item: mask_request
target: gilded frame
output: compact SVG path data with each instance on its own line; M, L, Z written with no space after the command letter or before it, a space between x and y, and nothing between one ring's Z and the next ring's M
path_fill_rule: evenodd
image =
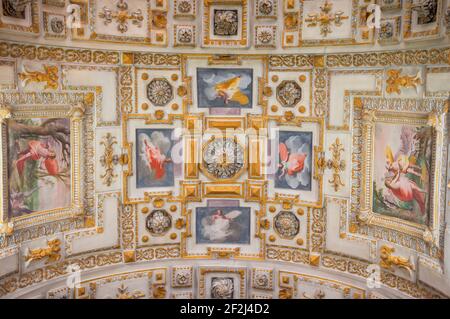
M199 281L198 292L198 298L202 299L206 299L206 290L207 286L205 282L207 278L206 279L206 275L211 274L217 273L228 274L234 274L238 276L240 280L239 281L239 299L245 299L246 297L247 277L247 273L246 268L236 267L231 268L221 267L199 267L198 272Z
M25 26L18 24L13 23L15 22L8 22L9 18L2 14L0 17L0 29L5 30L5 32L23 32L28 33L34 36L38 36L40 31L40 23L39 16L40 18L39 9L39 0L30 0L30 17L29 26ZM11 19L14 20L14 18Z
M134 157L133 146L134 142L128 140L130 120L139 120L144 121L145 125L152 125L150 124L159 125L174 125L177 120L183 125L184 121L183 115L179 114L168 114L168 118L160 120L156 119L150 114L124 113L122 115L122 145L123 153L121 157L121 161L124 166L122 173L123 204L125 205L145 203L149 203L153 197L171 197L173 191L163 192L144 192L144 196L140 198L135 197L130 199L129 194L129 190L128 186L130 177L134 175L134 165L133 167ZM182 192L181 188L180 192Z
M441 155L440 149L438 145L442 144L444 128L446 124L443 115L448 111L444 108L440 110L433 109L428 111L422 110L418 113L407 112L408 110L397 111L382 109L382 106L365 106L361 98L356 97L354 101L355 112L361 112L361 120L354 119L355 122L361 122L353 125L361 125L361 140L366 142L361 147L362 156L361 161L361 181L360 208L357 214L357 219L361 222L370 226L372 225L390 229L424 240L425 242L437 244L439 239L440 217L439 196L441 169L440 163ZM428 225L423 225L395 217L387 216L373 212L373 189L372 180L374 172L373 158L374 150L374 140L375 136L374 131L375 123L388 123L418 125L428 125L433 127L432 158L431 170L430 207L430 219ZM416 103L420 106L422 101L417 99Z
M94 40L98 41L119 43L123 42L145 44L150 44L154 45L151 40L152 22L152 12L150 0L144 1L146 2L144 10L142 10L143 14L147 14L147 25L143 25L142 28L147 28L147 36L143 37L138 37L126 35L115 35L101 34L96 32L95 23L98 17L98 12L100 8L97 8L95 1L91 0L86 0L90 10L87 14L89 17L89 27L93 30L90 35L89 40Z
M267 214L265 208L266 199L265 190L265 185L259 185L262 189L262 193L258 200L253 200L249 197L249 193L245 198L236 195L232 197L232 186L248 186L250 185L228 184L226 185L222 184L210 183L209 186L222 187L219 192L210 197L206 194L202 198L201 189L202 184L200 181L197 197L187 198L183 199L181 216L185 218L186 223L185 228L181 233L180 249L182 258L191 259L214 259L219 258L226 259L257 260L262 260L265 258L266 244L266 235L262 226L262 221ZM219 199L224 198L234 198L240 201L240 207L244 204L250 204L251 212L251 220L250 225L254 224L254 230L250 229L250 246L259 243L258 251L252 252L243 252L241 248L247 245L239 244L228 244L228 247L221 244L205 244L203 251L191 252L189 250L188 240L195 237L195 224L193 215L195 215L195 208L204 206L195 205L207 198ZM255 201L260 203L256 208ZM189 207L188 203L195 204ZM221 192L223 196L217 194Z
M287 194L281 190L276 188L273 189L274 197L268 199L268 202L274 203L286 201L290 201L297 206L316 208L322 208L323 206L324 189L323 182L323 172L320 166L320 161L321 159L320 154L324 151L325 129L325 119L317 117L302 117L300 116L289 119L279 116L268 116L266 120L274 121L278 128L282 128L285 126L294 126L301 127L303 123L317 125L319 143L313 146L313 155L314 157L312 165L313 166L312 179L317 181L318 185L317 191L318 191L317 201L305 201L301 199L301 195L292 196L291 194ZM265 161L263 165L266 165Z
M304 29L308 28L307 23L303 23L304 17L304 11L302 6L299 11L299 28L298 32L299 42L298 46L310 46L333 45L353 45L357 44L357 36L358 28L357 21L359 6L358 0L351 0L352 7L351 8L351 15L349 18L351 25L351 37L346 38L330 39L323 38L321 39L311 39L303 40L302 34ZM374 41L360 41L364 44L370 43ZM306 0L301 0L302 4Z
M202 11L203 20L202 25L203 29L202 34L202 45L206 47L221 47L225 46L242 47L247 47L249 44L249 17L249 0L202 0ZM220 5L234 7L240 6L242 10L242 14L241 18L240 25L242 31L240 39L211 39L211 30L210 26L212 17L210 12L211 6L215 5Z
M413 32L412 27L413 29L412 23L413 25L412 16L413 10L414 0L406 0L404 5L405 9L403 15L403 39L405 42L423 39L424 38L430 39L439 37L440 32L442 23L441 18L443 11L443 0L438 0L437 7L435 27L431 29L423 31L419 31Z
M1 136L0 143L2 151L0 154L0 163L3 174L0 186L2 193L0 211L0 223L11 223L15 230L22 229L31 226L47 223L53 221L77 217L84 214L83 196L82 189L81 164L82 166L81 153L83 145L82 141L84 106L81 104L67 106L53 105L47 106L45 110L38 106L17 105L12 108L3 105L0 109ZM9 179L7 171L8 167L7 144L7 125L8 119L50 118L54 117L70 119L71 163L71 206L36 212L31 214L18 217L10 218L8 214L9 200L9 193L8 191Z

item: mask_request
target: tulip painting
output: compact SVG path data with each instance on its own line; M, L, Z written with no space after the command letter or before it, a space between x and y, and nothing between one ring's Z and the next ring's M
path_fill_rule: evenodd
M174 185L174 179L173 162L171 152L173 147L172 134L174 129L136 129L137 147L137 188L156 187L168 187Z
M375 148L373 192L373 212L400 218L420 224L428 224L431 156L432 134L431 128L426 126L396 125L377 123L375 130Z
M280 131L278 135L278 141L277 145L278 151L277 172L275 176L275 187L279 188L299 190L311 190L312 149L312 132L284 131Z
M17 217L36 212L62 208L70 206L71 194L71 168L70 145L70 119L51 118L49 119L36 119L14 120L8 121L8 159L9 181L9 211L10 217Z

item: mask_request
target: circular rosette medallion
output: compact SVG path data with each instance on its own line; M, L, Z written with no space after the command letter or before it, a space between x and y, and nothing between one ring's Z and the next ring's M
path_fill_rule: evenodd
M172 219L171 217L166 210L154 210L147 216L146 221L146 227L147 229L152 235L157 236L161 236L165 234L165 233L169 231L172 225Z
M203 169L206 174L212 178L224 180L237 177L242 171L244 167L244 149L234 138L221 138L219 139L212 139L205 144L203 154Z
M268 15L272 14L273 10L273 0L261 0L259 3L258 10L259 8L259 13L262 15Z
M278 86L276 90L276 96L278 101L285 107L294 107L298 103L299 103L302 97L302 90L299 84L294 81L286 80L281 82Z
M233 278L220 278L214 277L212 278L211 287L211 298L214 299L232 299L234 294L234 283Z
M147 96L151 103L156 106L164 106L168 103L173 99L173 89L170 83L166 79L162 78L156 78L148 83L147 88Z
M281 238L286 239L292 239L299 233L300 225L298 218L291 212L285 211L281 211L275 216L274 221L274 228Z

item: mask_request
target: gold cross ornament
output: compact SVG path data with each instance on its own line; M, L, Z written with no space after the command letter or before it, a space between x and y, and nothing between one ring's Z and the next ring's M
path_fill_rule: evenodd
M335 26L342 26L342 20L348 19L350 17L342 15L345 13L342 11L338 11L334 13L331 13L332 7L334 5L327 0L320 6L321 12L317 13L308 14L308 16L304 21L308 23L306 27L313 27L320 26L321 35L326 38L329 33L333 33L332 32L331 26L333 22Z

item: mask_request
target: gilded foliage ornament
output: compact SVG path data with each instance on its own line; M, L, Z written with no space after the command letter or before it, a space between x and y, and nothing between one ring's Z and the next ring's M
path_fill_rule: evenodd
M112 134L108 132L102 139L100 143L104 148L103 154L100 158L100 163L103 168L105 168L105 172L99 176L102 178L104 185L111 186L114 181L117 177L114 171L114 166L119 163L119 156L114 153L113 145L117 144L117 139Z
M25 87L32 83L41 83L41 82L45 83L44 89L48 89L55 90L58 88L58 82L59 78L58 71L58 67L55 65L43 65L43 71L32 71L24 67L24 72L19 73L19 79L23 81Z
M145 294L141 291L137 290L133 292L129 292L129 288L122 283L120 287L117 288L116 300L117 299L125 300L132 299L139 299L145 297Z
M421 84L420 71L414 76L402 75L402 69L392 69L387 71L386 92L390 94L400 94L402 88L413 88L417 91L419 85Z
M128 32L128 21L131 20L132 24L142 28L142 22L144 19L141 9L131 12L128 11L128 3L124 0L119 0L116 5L118 10L114 11L104 6L99 14L100 18L104 19L104 24L108 25L113 22L114 19L117 24L117 29L122 33Z
M308 14L308 16L305 20L307 23L307 27L313 27L320 26L320 32L323 37L327 37L329 33L333 33L331 27L333 22L335 26L342 26L342 20L345 20L349 18L348 16L343 16L344 12L340 11L334 12L336 13L331 13L333 5L327 0L320 6L321 12L319 13Z
M383 268L388 270L392 270L394 267L398 267L403 269L409 272L409 273L413 271L415 268L411 261L403 257L395 256L392 255L395 250L393 247L388 247L390 246L383 245L380 249L380 266Z
M24 258L27 263L28 264L34 261L38 261L46 258L46 264L53 262L59 261L61 258L60 248L61 242L59 239L55 239L47 241L47 247L34 249L28 249L28 251Z

